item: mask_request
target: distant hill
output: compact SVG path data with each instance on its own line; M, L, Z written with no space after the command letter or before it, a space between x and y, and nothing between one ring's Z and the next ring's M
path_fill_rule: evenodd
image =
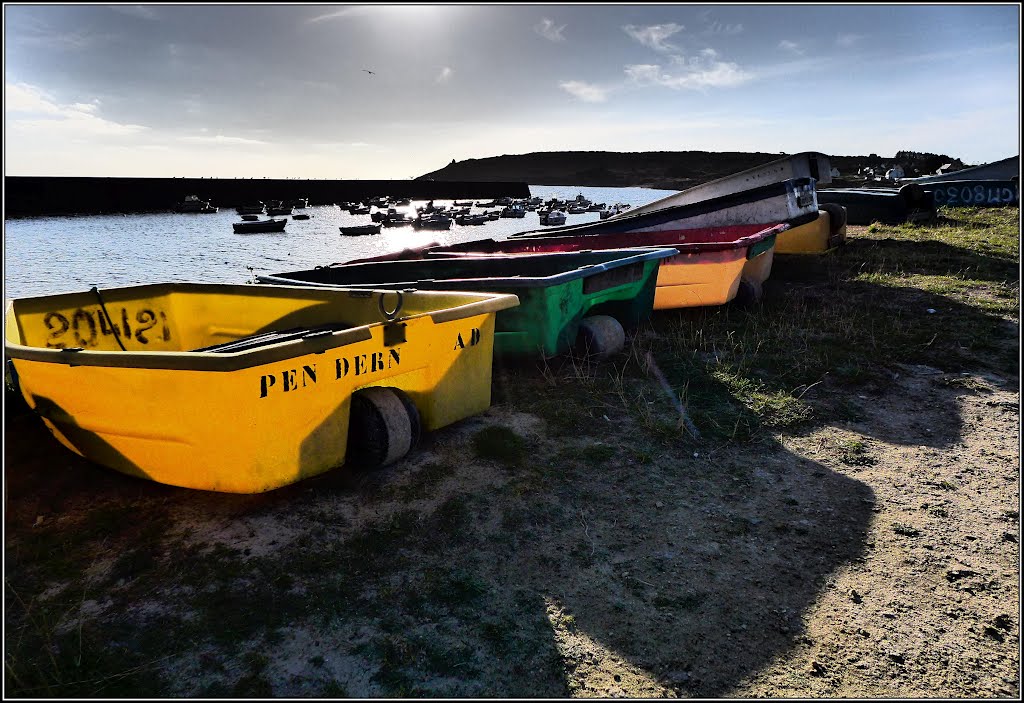
M560 185L618 187L645 187L670 190L681 190L782 158L783 153L681 151L633 152L582 151L542 152L453 161L442 169L420 176L415 180L454 181L500 181L523 182L536 185ZM880 168L900 162L909 176L933 172L936 167L953 160L949 156L900 151L896 157L885 158L874 154L866 156L830 156L831 165L839 169L842 180L850 178L864 167Z

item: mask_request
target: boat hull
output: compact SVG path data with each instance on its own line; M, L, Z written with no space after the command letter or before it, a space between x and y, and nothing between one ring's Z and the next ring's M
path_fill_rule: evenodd
M259 277L261 283L292 285L318 285L396 289L486 291L514 293L519 299L519 307L500 312L496 319L495 353L518 356L555 355L567 352L575 342L582 318L592 314L608 314L624 325L634 325L649 317L653 308L659 261L676 253L672 248L647 248L496 257L467 257L388 261L338 265Z
M782 233L776 239L775 250L776 254L784 255L797 254L822 254L843 244L845 241L847 230L844 222L837 228L829 212L821 209L817 218L811 222L793 227Z
M627 213L590 223L535 230L511 235L510 239L545 236L576 236L659 232L667 236L680 236L684 231L742 225L760 225L765 226L786 222L797 224L815 219L818 211L814 182L810 179L794 179L700 202L648 211L631 210Z
M402 389L415 403L425 429L437 429L489 407L494 313L516 303L515 296L424 292L406 294L399 315L404 334L399 342L381 316L379 293L274 286L163 284L104 290L102 307L92 292L8 301L5 352L12 361L21 393L62 445L90 460L123 473L181 487L232 493L259 493L292 483L342 465L346 455L351 397L355 391L372 385ZM338 330L229 353L195 350L273 330L310 329L333 324ZM55 319L71 323L55 337ZM384 303L390 309L395 304L389 292Z
M425 248L418 252L410 251L408 255L431 258L488 254L501 255L521 255L555 252L614 249L632 246L657 247L673 247L676 253L662 261L657 274L653 309L662 309L722 305L736 298L741 281L746 280L759 287L770 275L776 239L789 229L787 223L765 227L760 225L736 226L676 232L649 232L566 237L517 238L500 241L491 240Z
M803 152L696 186L653 202L631 209L631 213L652 211L669 207L691 204L738 193L763 186L795 179L812 179L818 184L826 184L831 182L831 169L829 157L818 152Z

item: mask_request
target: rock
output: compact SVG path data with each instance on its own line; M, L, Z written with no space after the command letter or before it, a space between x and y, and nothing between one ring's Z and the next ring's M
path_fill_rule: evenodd
M851 589L849 594L851 601L858 604L863 601L862 596L855 589Z
M902 654L891 652L886 656L892 661L899 664L904 664L905 660Z

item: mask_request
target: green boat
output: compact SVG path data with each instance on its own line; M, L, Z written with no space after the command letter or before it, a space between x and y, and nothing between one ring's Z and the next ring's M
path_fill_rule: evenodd
M437 290L515 293L519 298L520 306L497 313L494 352L501 355L536 355L553 356L566 353L576 346L600 357L615 353L625 344L624 326L634 326L651 316L660 261L678 253L669 246L528 255L482 255L430 260L406 260L340 264L257 277L260 283L295 286L305 285L386 290Z

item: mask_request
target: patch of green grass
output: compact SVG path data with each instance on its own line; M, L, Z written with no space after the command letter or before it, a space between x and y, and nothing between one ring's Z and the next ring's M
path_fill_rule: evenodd
M480 458L497 462L508 467L517 467L522 463L527 453L526 441L512 430L506 427L498 425L491 425L478 431L472 438L472 445L476 455Z
M869 453L866 444L859 440L844 440L839 443L838 452L841 463L848 465L865 466L875 465L876 461Z

